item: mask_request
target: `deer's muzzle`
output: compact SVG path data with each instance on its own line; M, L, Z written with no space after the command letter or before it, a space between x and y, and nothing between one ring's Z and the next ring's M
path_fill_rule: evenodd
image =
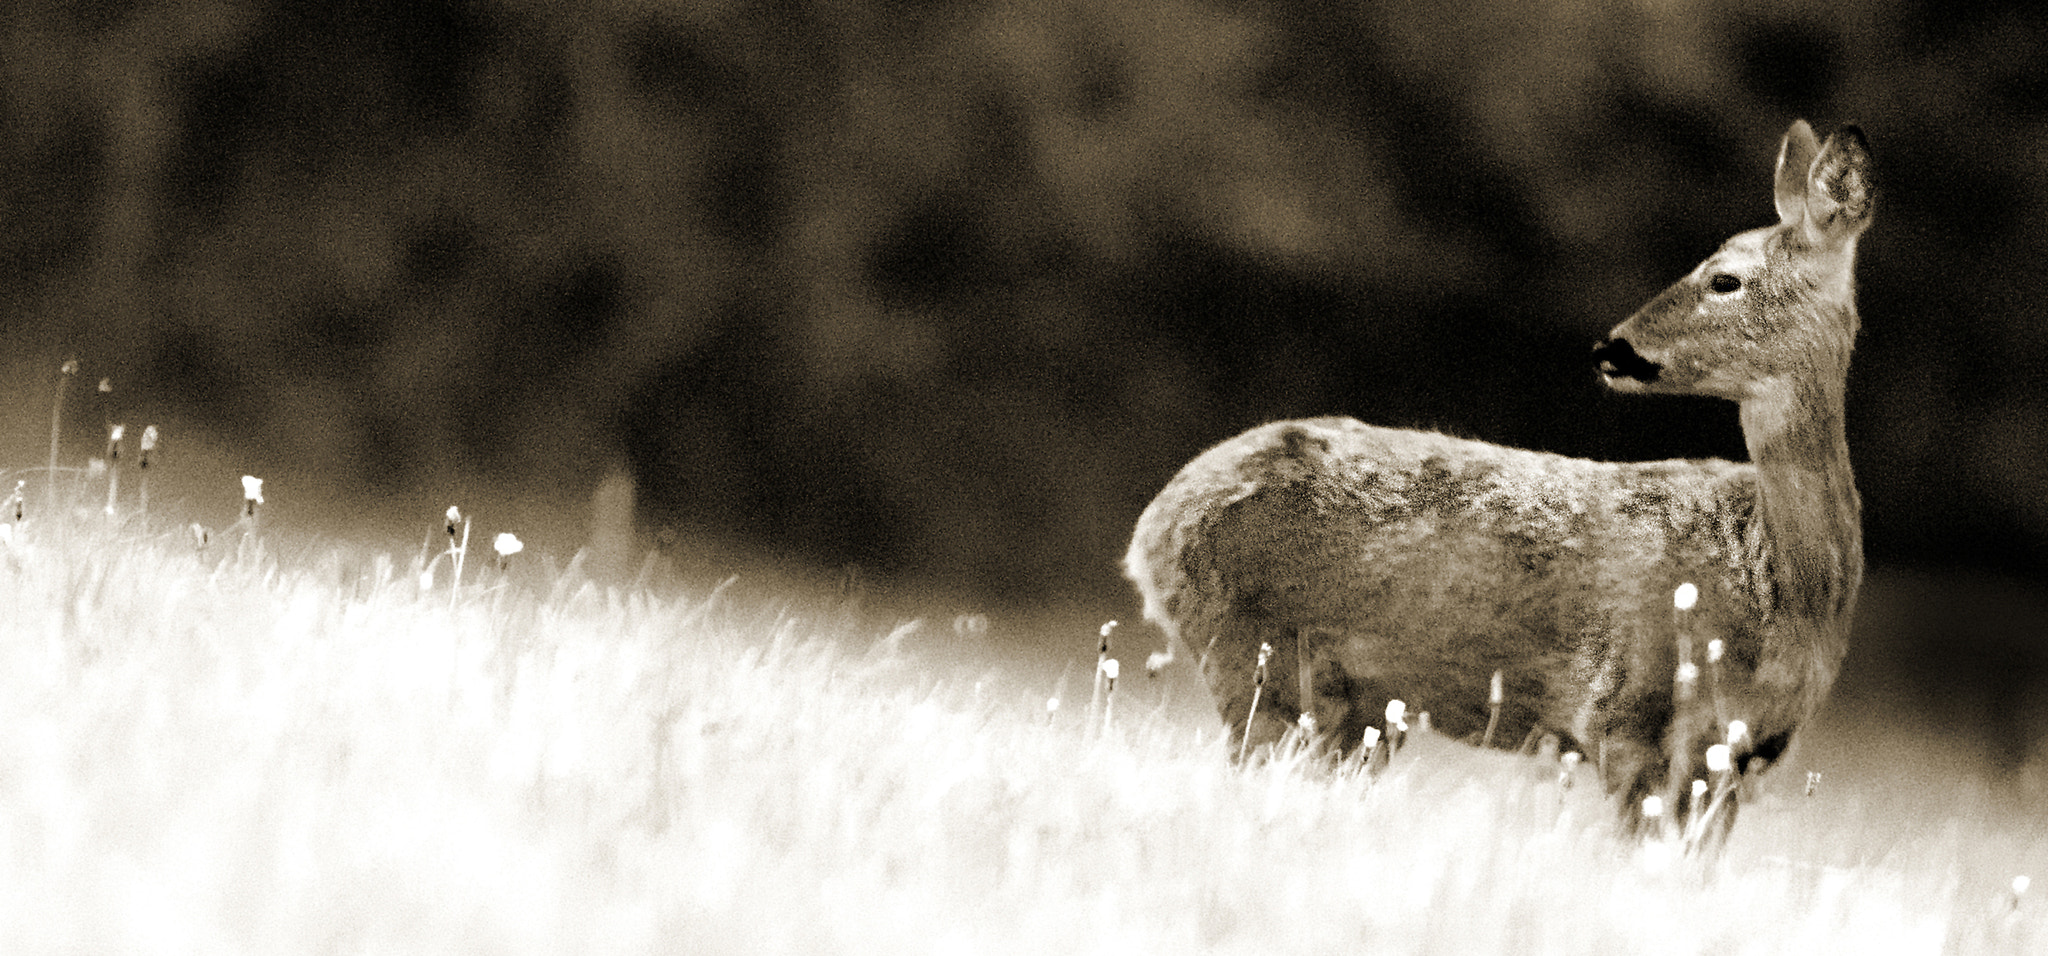
M1602 375L1609 379L1628 378L1646 384L1656 382L1663 366L1640 356L1625 338L1613 338L1596 347L1594 356Z

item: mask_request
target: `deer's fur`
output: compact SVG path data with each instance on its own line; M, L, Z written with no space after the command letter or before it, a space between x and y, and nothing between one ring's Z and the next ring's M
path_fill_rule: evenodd
M1739 234L1617 328L1595 354L1604 378L1616 391L1706 394L1737 401L1750 461L1597 462L1337 418L1268 423L1210 449L1185 466L1141 515L1125 564L1149 617L1196 656L1224 721L1254 747L1280 738L1307 711L1326 743L1352 749L1393 698L1430 713L1439 731L1477 741L1487 722L1489 677L1502 671L1507 695L1493 740L1511 748L1541 730L1567 737L1599 761L1609 789L1626 793L1626 807L1664 787L1673 758L1689 764L1737 718L1752 730L1734 749L1740 766L1775 760L1825 696L1842 660L1862 567L1858 503L1844 437L1844 381L1858 324L1851 274L1857 238L1871 219L1868 153L1861 132L1849 126L1821 145L1803 120L1784 136L1775 181L1779 224ZM1685 718L1674 698L1674 672L1683 654L1698 662L1711 639L1723 640L1712 726ZM1249 714L1260 643L1276 649L1256 714ZM1684 581L1701 589L1697 608L1674 612L1673 590Z

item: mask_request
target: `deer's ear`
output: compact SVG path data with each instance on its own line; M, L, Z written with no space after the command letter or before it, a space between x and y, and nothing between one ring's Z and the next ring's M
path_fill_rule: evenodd
M1808 194L1806 228L1810 238L1816 241L1838 243L1851 239L1862 232L1871 222L1873 185L1870 174L1870 159L1867 143L1860 129L1854 126L1845 126L1822 146L1812 165Z
M1810 125L1804 120L1797 120L1789 128L1783 139L1776 166L1774 198L1777 211L1783 223L1797 223L1806 219L1809 178L1814 160L1821 148Z

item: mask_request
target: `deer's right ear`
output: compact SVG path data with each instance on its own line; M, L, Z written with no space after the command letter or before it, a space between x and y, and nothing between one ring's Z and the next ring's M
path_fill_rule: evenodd
M1803 119L1794 122L1784 136L1776 165L1774 199L1782 223L1802 222L1806 217L1810 170L1814 159L1820 150L1820 145L1810 125Z

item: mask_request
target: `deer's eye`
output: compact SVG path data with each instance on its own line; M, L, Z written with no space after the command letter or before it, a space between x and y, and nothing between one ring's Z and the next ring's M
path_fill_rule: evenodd
M1728 273L1719 273L1712 276L1709 281L1709 287L1712 292L1720 294L1732 293L1740 289L1742 284L1738 277Z

